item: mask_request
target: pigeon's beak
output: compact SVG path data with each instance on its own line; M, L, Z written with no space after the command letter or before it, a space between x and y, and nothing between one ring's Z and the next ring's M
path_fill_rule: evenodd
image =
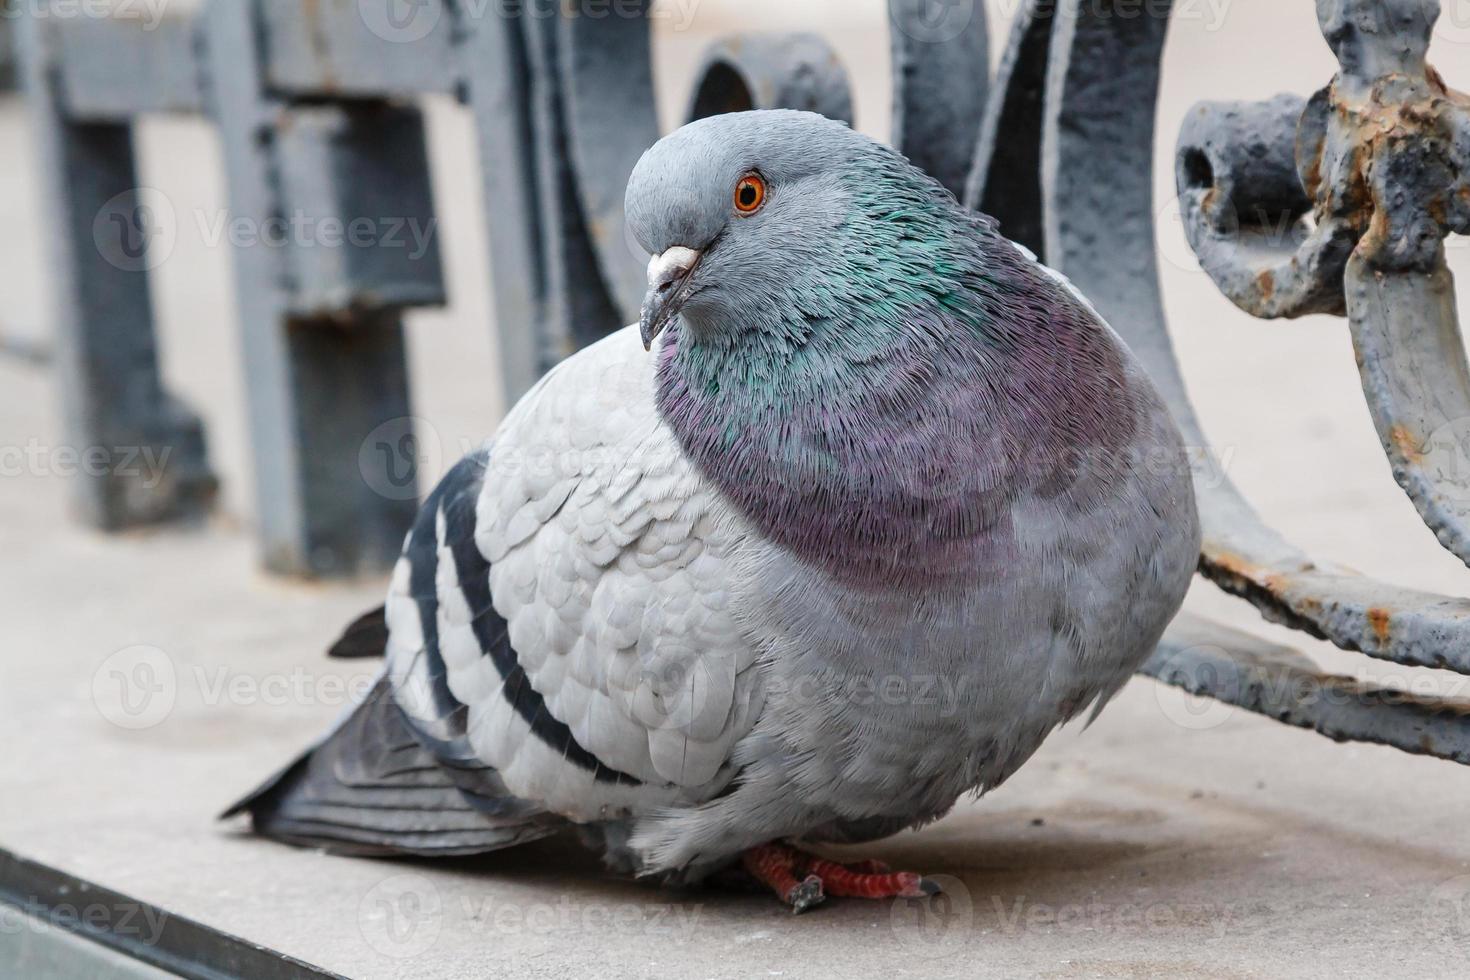
M640 334L646 350L650 349L653 341L676 315L689 295L689 280L703 255L700 251L681 246L672 246L650 260L648 267L648 290L641 308L640 321Z

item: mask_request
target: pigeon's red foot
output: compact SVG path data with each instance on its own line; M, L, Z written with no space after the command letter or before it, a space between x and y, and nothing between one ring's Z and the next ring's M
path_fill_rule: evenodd
M882 862L868 860L846 864L831 861L784 844L772 843L747 850L742 856L742 866L755 879L772 890L778 898L798 913L819 904L828 896L880 899L900 897L916 898L939 893L938 885L913 872L893 872Z

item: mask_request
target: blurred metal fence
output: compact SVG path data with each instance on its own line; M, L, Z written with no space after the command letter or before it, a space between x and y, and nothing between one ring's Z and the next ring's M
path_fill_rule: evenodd
M0 91L10 88L15 82L15 64L16 58L14 32L7 0L0 0Z
M507 392L512 398L572 349L634 319L643 281L622 221L623 186L641 151L657 137L649 54L650 0L397 0L210 0L195 16L142 27L119 20L23 19L24 74L62 234L51 235L58 293L58 359L72 437L80 446L172 446L169 479L150 491L114 473L84 487L87 514L104 528L173 517L205 507L213 485L199 423L160 386L147 284L149 204L137 187L130 130L139 113L202 112L220 129L233 218L264 224L298 215L347 227L356 218L434 221L417 94L452 93L471 109L478 127L495 312ZM1470 673L1470 601L1401 589L1310 558L1261 522L1209 453L1174 360L1158 286L1151 167L1160 61L1172 7L1169 0L1027 0L1017 15L997 77L988 78L984 8L972 0L891 0L895 145L1081 287L1148 366L1194 450L1205 537L1202 572L1276 621L1379 658ZM1423 61L1438 0L1317 0L1319 18L1343 70L1314 98L1199 107L1180 139L1178 172L1192 244L1225 294L1256 314L1348 313L1368 396L1395 474L1448 548L1470 559L1470 441L1470 384L1440 239L1467 226L1465 103ZM402 310L443 302L440 256L432 246L413 256L376 238L324 255L291 246L234 250L264 558L274 570L330 574L386 565L415 506L414 472L398 470L410 402L403 362ZM1325 673L1303 654L1183 615L1144 670L1161 680L1320 732L1470 762L1470 701L1411 695ZM753 35L721 40L710 49L688 103L690 115L785 104L847 117L852 105L843 68L818 36Z

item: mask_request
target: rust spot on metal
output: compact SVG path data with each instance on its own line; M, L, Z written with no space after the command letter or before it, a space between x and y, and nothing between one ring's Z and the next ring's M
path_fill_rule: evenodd
M1263 582L1266 588L1272 593L1279 596L1284 594L1290 582L1289 576L1281 573L1274 573L1265 575Z
M1387 609L1380 607L1370 607L1367 612L1368 622L1374 636L1380 645L1387 645L1390 635L1390 622L1391 614Z
M1446 228L1448 224L1448 209L1446 200L1441 196L1436 196L1430 198L1425 204L1426 212L1439 228Z
M320 5L320 0L302 0L303 19L307 22L308 39L311 47L313 57L321 71L319 82L323 92L329 94L335 94L339 87L335 69L332 63L332 54L326 26L322 19Z
M1342 187L1328 189L1327 207L1340 214L1354 218L1356 227L1361 228L1367 224L1372 206L1372 198L1367 179L1367 170L1373 158L1374 148L1371 139L1353 143L1344 161L1345 181ZM1338 202L1331 201L1333 190L1337 190Z
M1274 294L1276 284L1273 270L1268 268L1261 271L1256 277L1256 286L1262 301L1270 301Z
M1316 141L1312 149L1310 158L1305 162L1305 166L1301 175L1304 190L1308 196L1314 203L1321 204L1322 175L1322 166L1326 143L1324 139Z
M1389 438L1393 447L1406 461L1417 462L1422 458L1423 452L1421 443L1409 429L1403 423L1396 423L1389 429Z
M1431 88L1438 92L1441 96L1447 96L1449 92L1448 87L1442 76L1433 65L1426 63L1424 67L1425 76Z
M1207 560L1217 568L1222 571L1241 578L1252 581L1261 581L1263 569L1257 565L1239 556L1229 552L1212 552L1207 555Z

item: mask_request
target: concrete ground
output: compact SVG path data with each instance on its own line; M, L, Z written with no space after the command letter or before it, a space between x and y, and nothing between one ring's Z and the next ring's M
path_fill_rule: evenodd
M64 454L46 370L0 356L0 447L28 449L0 482L0 812L0 846L351 977L919 977L1213 977L1464 976L1470 973L1470 770L1380 747L1338 744L1136 678L1093 727L1061 730L1008 785L931 826L860 850L943 879L947 894L931 905L837 902L797 919L763 896L717 892L670 893L610 877L565 841L451 865L332 858L254 840L212 817L335 718L373 665L325 661L320 652L345 621L379 599L382 581L315 586L261 576L252 553L247 455L227 253L200 242L192 218L221 207L218 149L199 121L155 120L142 131L145 180L166 191L182 215L178 246L157 277L169 382L204 413L225 492L221 514L205 527L99 537L68 520ZM1399 583L1459 594L1467 570L1440 550L1392 482L1363 406L1344 322L1326 318L1265 324L1235 311L1192 266L1160 182L1162 273L1181 361L1205 424L1232 475L1267 518L1311 551ZM443 443L446 462L490 431L501 412L485 288L471 134L459 109L435 102L430 117L454 305L412 322L416 409ZM1180 4L1200 16L1177 26L1167 62L1159 160L1166 161L1182 113L1195 98L1253 98L1323 85L1334 67L1306 4ZM885 65L880 3L833 3L802 6L706 0L688 30L661 29L658 52L666 117L676 117L691 62L711 34L808 22L834 39L857 78L859 126L882 136ZM44 340L46 275L38 245L49 232L17 102L0 102L1 330ZM1201 584L1189 600L1195 609L1289 643L1363 678L1460 691L1465 681L1353 657L1259 622L1249 609ZM1436 41L1435 60L1453 85L1470 79L1470 34L1451 18ZM1465 249L1454 248L1451 262L1469 282Z

